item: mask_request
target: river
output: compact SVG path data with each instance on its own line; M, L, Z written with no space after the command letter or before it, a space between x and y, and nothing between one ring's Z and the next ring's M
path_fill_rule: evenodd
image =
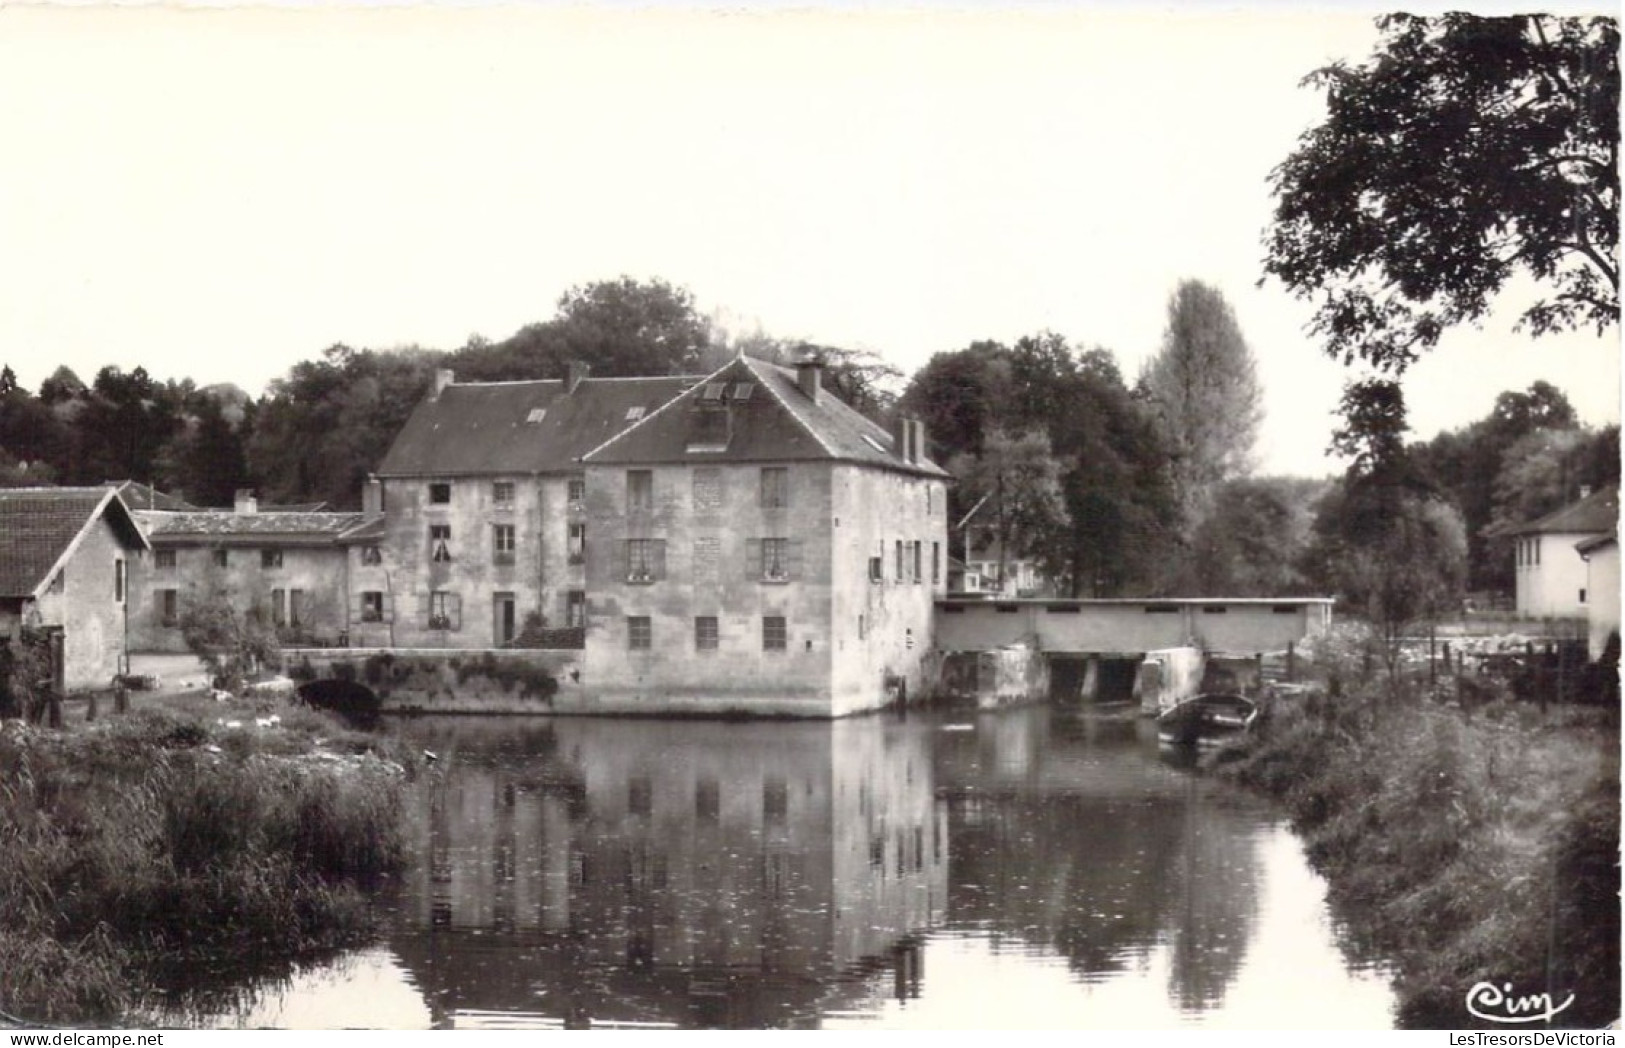
M185 1004L185 1024L222 1027L383 1028L727 1027L732 1028L1390 1028L1394 1003L1387 972L1349 957L1299 843L1273 805L1189 769L1158 748L1151 725L1138 719L1031 708L992 714L929 714L823 723L423 717L386 726L439 758L410 795L410 822L417 859L401 885L381 900L386 933L377 945Z

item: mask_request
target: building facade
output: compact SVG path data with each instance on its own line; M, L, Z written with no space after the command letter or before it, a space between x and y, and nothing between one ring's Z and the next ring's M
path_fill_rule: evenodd
M262 511L251 493L241 491L232 510L138 510L135 515L151 545L151 552L132 565L129 619L131 650L149 652L186 652L181 617L187 604L222 594L240 614L256 614L275 626L285 645L345 645L354 624L345 536L367 521L362 513Z
M1519 615L1532 618L1586 618L1592 601L1588 592L1587 566L1577 549L1579 543L1614 532L1618 518L1618 487L1610 487L1583 495L1580 500L1532 522L1503 530L1502 534L1512 539L1515 564L1515 606Z
M126 633L131 567L148 548L147 541L114 487L0 489L0 637L20 642L22 630L40 628L62 631L63 683L68 692L111 687L115 676L125 671Z
M597 709L628 711L753 712L835 717L881 706L921 687L930 647L933 599L946 592L946 474L925 457L923 426L906 419L890 434L823 389L821 370L811 363L794 372L741 356L585 456L585 511L591 541L586 566L586 687Z
M368 584L378 588L357 590L357 600L382 609L371 633L388 633L392 645L423 648L487 648L511 645L528 625L549 629L585 627L586 560L589 548L582 455L679 394L693 380L678 377L592 379L579 367L562 380L458 384L450 371L438 372L431 394L415 410L378 469L375 497L384 522L377 543L360 546L354 557L377 555Z

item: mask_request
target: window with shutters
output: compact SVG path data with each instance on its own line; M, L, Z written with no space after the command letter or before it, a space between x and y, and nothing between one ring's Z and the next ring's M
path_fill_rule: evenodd
M282 627L287 624L286 605L286 591L281 589L272 589L271 594L271 602L272 622L275 627Z
M762 467L760 475L760 504L761 508L777 509L788 508L789 498L788 469L784 467Z
M718 618L714 616L699 616L694 619L695 631L695 645L697 651L713 651L718 650L719 644Z
M434 524L429 526L430 557L432 562L439 563L446 563L452 560L449 545L451 537L451 528L449 524Z
M567 482L567 498L568 508L573 511L578 511L582 509L585 499L585 477L570 477Z
M576 522L568 524L567 543L567 558L569 564L576 565L584 563L586 526L584 522Z
M747 540L747 574L753 579L764 582L783 583L797 578L800 573L801 542L781 537L768 537Z
M493 528L493 563L497 565L512 565L515 561L515 526L507 524L495 524Z
M788 647L787 638L787 619L782 616L763 616L763 651L776 652L786 651Z
M628 628L628 646L630 650L652 650L652 628L651 619L646 616L631 616L627 618Z
M361 563L366 566L376 566L382 564L381 548L377 546L364 546L361 550Z
M632 514L646 514L652 512L654 503L653 492L653 473L648 470L628 470L627 475L627 513Z
M360 620L365 623L379 623L384 621L384 594L380 591L362 591L361 597Z
M650 584L665 577L665 539L628 539L625 543L625 566L627 582L637 584Z
M297 589L293 589L288 592L288 623L291 628L298 628L309 623L310 619L308 608L308 592Z
M451 631L461 630L461 604L459 595L446 591L435 591L430 594L428 607L427 626L430 630Z

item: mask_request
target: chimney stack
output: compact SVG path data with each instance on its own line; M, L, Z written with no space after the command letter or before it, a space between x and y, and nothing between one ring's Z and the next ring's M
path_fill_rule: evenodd
M814 356L809 355L802 358L796 365L798 385L805 396L816 405L820 400L822 384L822 363Z
M914 434L913 429L913 420L904 416L899 416L894 422L893 426L894 446L893 450L895 455L904 462L910 462L914 461L912 446Z
M234 513L241 515L252 515L257 513L257 499L252 489L240 489L235 492L234 505Z
M377 518L383 514L383 497L381 481L375 476L369 475L364 484L362 495L362 507L364 516L369 519Z
M912 445L913 449L913 457L911 461L917 464L928 459L928 439L925 425L922 419L912 419L913 435Z
M582 361L572 360L567 362L565 385L565 394L573 394L582 381L590 374L590 365Z
M1590 485L1580 485L1579 492L1579 496L1582 500L1587 498L1592 494L1592 489Z
M444 389L455 382L454 370L441 368L435 371L431 396L430 400L438 400Z

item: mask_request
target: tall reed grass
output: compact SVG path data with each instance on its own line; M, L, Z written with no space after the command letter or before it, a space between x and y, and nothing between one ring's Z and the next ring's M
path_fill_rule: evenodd
M1226 772L1285 801L1314 865L1326 874L1335 910L1347 923L1351 948L1396 962L1401 1025L1428 1028L1482 1026L1465 1009L1466 993L1478 982L1511 983L1519 995L1551 992L1560 1004L1572 991L1576 1000L1555 1025L1598 1026L1620 1015L1619 711L1554 707L1547 713L1501 699L1470 713L1383 680L1344 687L1338 697L1314 696L1277 703L1238 761L1224 765Z
M192 716L148 711L67 733L26 729L13 722L0 731L0 1012L47 1024L140 1022L147 973L180 957L222 958L287 954L359 941L370 931L366 892L403 867L405 858L401 816L403 767L373 754L337 753L315 747L315 733L227 730ZM345 742L343 730L319 720L304 725Z

